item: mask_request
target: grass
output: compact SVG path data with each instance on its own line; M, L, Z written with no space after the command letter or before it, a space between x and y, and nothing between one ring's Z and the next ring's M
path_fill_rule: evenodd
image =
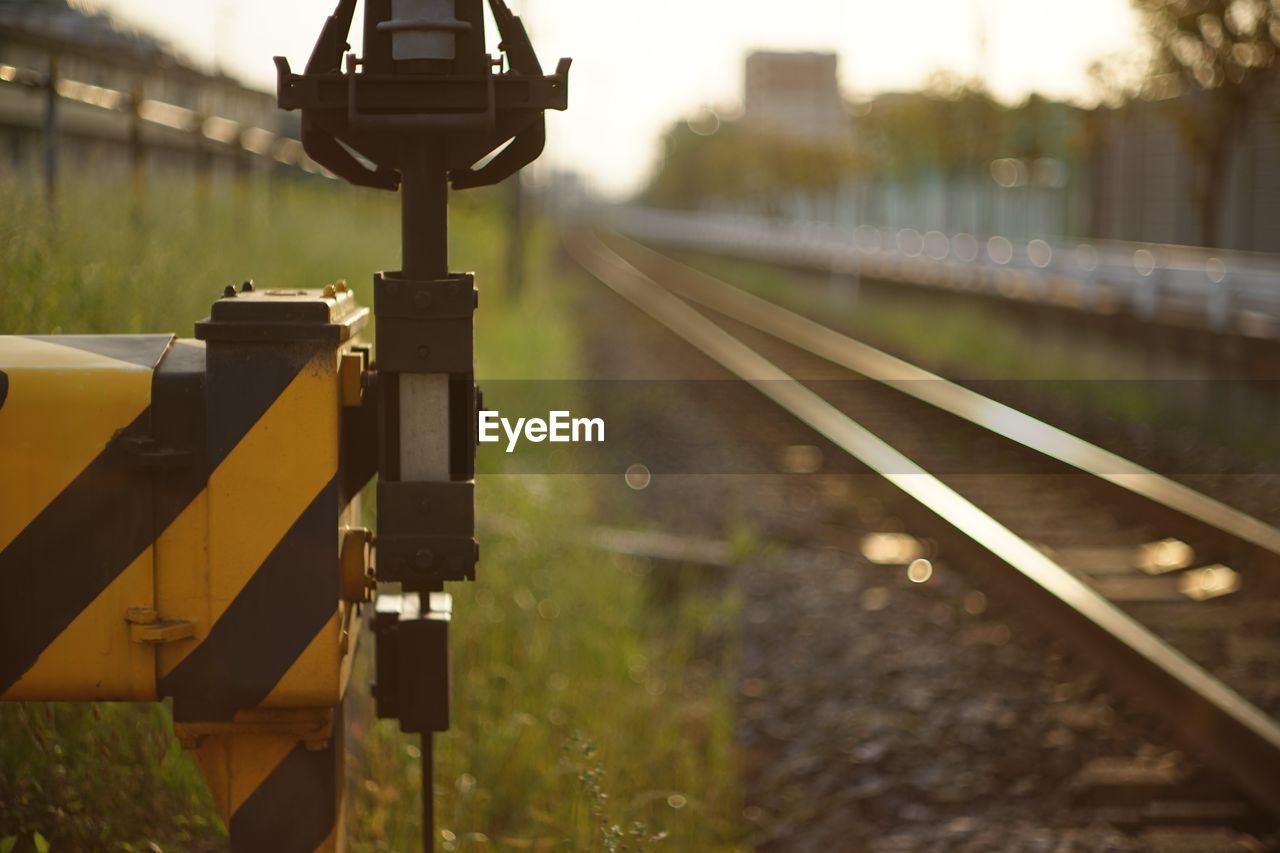
M436 811L442 849L716 850L737 848L740 802L731 715L736 603L730 593L714 592L656 606L643 564L576 546L573 531L595 522L596 497L623 484L605 478L525 475L503 453L481 474L478 491L482 560L477 584L453 585L453 729L436 740ZM189 331L225 285L249 277L266 286L316 286L345 277L368 302L370 271L394 266L398 253L398 211L393 199L334 187L281 185L199 199L185 184L156 190L139 210L115 187L80 186L63 194L55 215L21 187L4 187L8 204L0 213L0 268L3 272L0 333ZM194 764L174 740L165 705L0 704L0 839L39 834L56 850L221 849L227 837ZM529 290L518 299L501 287L502 220L491 212L492 198L479 194L453 204L453 267L477 270L483 294L476 327L481 380L576 375L577 347L571 297L551 278L547 234L534 239ZM367 700L354 702L348 741L348 836L352 851L416 850L420 835L418 738L401 735L394 722L374 720ZM356 679L352 700L366 696L366 680Z

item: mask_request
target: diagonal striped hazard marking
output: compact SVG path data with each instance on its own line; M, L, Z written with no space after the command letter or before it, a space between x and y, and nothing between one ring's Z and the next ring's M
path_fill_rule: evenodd
M131 348L132 358L126 361L48 339L12 337L0 339L0 364L6 377L6 395L0 417L0 535L0 697L34 666L48 645L89 605L123 575L114 592L123 596L141 595L144 606L150 593L151 508L145 494L140 501L131 461L114 440L120 434L143 434L148 430L152 369L172 341L170 335L119 338ZM56 695L57 670L77 665L84 670L83 649L80 655L56 653L50 657L50 672L36 675L29 687ZM138 662L124 654L114 661L126 680ZM148 685L154 676L139 670L135 684ZM101 637L101 624L87 631ZM121 611L120 638L126 637Z
M103 453L115 434L143 416L150 403L152 369L147 367L41 339L7 336L0 344L0 369L7 378L0 416L0 482L6 486L0 493L0 552L54 499ZM69 400L78 401L76 416L70 417L66 407Z
M6 698L37 698L41 700L93 701L105 698L142 701L154 699L156 674L152 656L136 644L131 643L123 615L129 607L146 606L151 602L154 574L152 549L148 547L74 618L39 655L35 662L7 691ZM104 638L103 623L110 624L113 630ZM113 685L111 692L103 688L105 684ZM74 673L84 673L77 677L68 677Z
M125 629L117 595L123 574L132 577L134 563L149 551L158 531L166 529L206 492L202 476L193 478L189 492L155 504L138 498L138 478L132 461L112 438L118 433L147 433L151 370L104 355L42 340L6 338L0 355L0 364L9 378L9 395L0 414L0 428L23 435L44 430L51 440L15 453L0 454L0 473L7 484L12 476L34 478L35 489L0 489L0 546L0 695L5 695L26 672L60 664L75 653L65 648L84 632L72 623L87 619L99 605L119 613L122 637ZM208 465L216 471L238 443L231 439L234 429L251 430L306 371L309 353L285 351L258 360L252 380L243 384L239 408L224 419L221 432L210 444ZM26 386L53 388L59 366L103 367L93 382L81 382L87 395L101 394L103 407L81 419L65 419L65 411L50 411L51 399L44 404L45 418L14 419L19 399L39 400L37 391L26 397ZM145 395L133 420L95 431L101 413L129 391L114 382L137 382L137 393ZM22 381L26 370L38 372L41 382ZM273 460L259 460L269 473ZM36 681L45 676L37 671L29 674ZM0 440L13 437L0 432Z
M339 647L343 630L343 611L334 606L331 599L328 604L331 614L308 644L277 682L261 703L266 707L295 707L305 704L336 705L342 701L342 677L334 668L335 664L342 665L335 659L333 650ZM329 685L332 692L326 697L316 698L316 686L321 684Z
M267 697L333 617L337 595L337 553L334 529L337 510L337 398L331 372L323 371L322 354L315 363L302 370L211 474L207 488L210 569L208 578L168 579L164 582L205 585L174 594L208 600L210 608L205 630L177 656L166 658L159 688L162 695L173 695L178 718L210 720L230 719L238 709L257 706ZM195 519L180 517L167 535L181 536L183 526L199 522Z
M338 822L338 792L342 786L341 738L336 735L325 749L309 750L301 743L296 744L262 782L233 812L229 825L232 846L236 849L253 850L294 851L305 853L327 848Z
M230 720L237 710L255 707L268 695L332 616L337 590L335 525L337 494L335 482L327 484L277 544L200 643L159 682L161 695L173 695L175 719ZM325 577L324 567L335 564L331 579Z
M233 815L229 827L233 845L246 849L310 852L320 848L332 832L336 822L340 764L335 765L332 743L328 749L311 751L299 743Z

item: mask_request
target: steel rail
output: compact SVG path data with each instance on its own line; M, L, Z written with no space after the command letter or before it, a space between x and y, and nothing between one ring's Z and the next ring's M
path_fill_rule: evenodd
M626 260L589 232L576 232L564 241L569 255L605 285L874 472L882 476L969 543L1024 594L1023 603L1085 650L1092 663L1108 674L1114 686L1163 719L1183 742L1234 780L1244 794L1280 817L1280 726L1268 716L1009 529Z
M681 274L665 280L667 288L692 301L833 363L894 389L1122 489L1254 547L1261 556L1280 570L1280 529L1067 432L889 354L622 237L637 251Z

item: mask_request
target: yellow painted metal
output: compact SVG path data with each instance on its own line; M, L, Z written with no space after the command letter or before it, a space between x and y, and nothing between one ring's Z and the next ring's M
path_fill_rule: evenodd
M234 814L298 743L298 738L289 735L251 734L218 734L203 736L194 750L194 754L224 820L229 822Z
M342 354L340 364L340 368L342 403L344 407L358 407L363 402L363 381L366 364L366 358L364 353L359 351L353 351Z
M315 357L290 383L260 419L212 473L204 492L158 537L157 606L160 612L193 621L196 627L191 641L172 644L161 651L159 663L162 675L172 671L200 643L315 496L337 474L339 413L336 353L326 353ZM315 699L329 700L337 686L341 663L335 631L330 652L316 671ZM308 704L333 704L323 700ZM296 694L294 700L308 703Z
M150 403L152 369L37 338L0 337L0 368L9 376L9 389L0 417L0 483L7 485L0 493L0 550L6 546L104 449L116 433L143 412Z
M211 574L208 543L208 489L200 492L161 534L154 545L155 559L158 566L174 568L157 570L154 575L155 601L157 609L167 614L174 614L193 623L193 632L190 638L157 647L155 651L158 674L162 676L172 670L207 634L211 622L208 595Z
M199 646L302 514L338 475L342 407L360 405L366 358L349 329L338 349L319 353L302 369L210 474L207 483L144 551L59 633L31 667L0 699L154 700L159 678L171 672ZM0 413L0 483L23 486L0 489L0 549L4 548L90 466L121 430L144 415L151 403L153 369L51 341L0 337L0 367L8 377L8 394ZM334 542L341 570L330 617L257 708L241 711L226 722L176 724L180 740L194 752L222 813L229 821L289 754L334 748L334 711L342 704L361 627L361 603L367 599L368 532L361 528L358 498L335 517ZM318 850L342 849L341 780L336 780L337 822Z
M251 735L266 735L289 738L316 746L327 744L334 730L335 707L316 708L256 708L239 711L233 720L225 722L175 723L175 733L185 748L195 750L210 736Z
M235 817L269 781L271 776L299 749L334 752L332 769L327 776L333 780L333 822L324 840L315 849L319 851L339 851L345 849L345 821L344 782L336 771L341 767L343 745L338 713L333 709L269 710L259 709L240 713L235 723L207 724L179 724L174 727L182 743L192 752L213 796L220 814L231 828L233 848L237 841ZM324 818L320 814L302 813L296 815L296 820L306 822ZM291 802L280 802L280 808L288 808Z
M178 517L51 642L35 664L0 697L7 700L152 700L157 698L157 678L170 672L199 645L306 507L337 476L343 363L350 363L352 340L339 351L319 352L298 374L209 477L206 487L179 513ZM0 338L0 366L9 378L9 390L0 417L0 483L22 483L24 488L0 490L0 547L7 544L98 456L119 431L145 412L151 399L152 369L41 339ZM329 707L340 703L350 668L356 612L336 588L333 614L263 702L269 708ZM335 523L335 549L341 553L345 540L338 532L359 520L358 500Z
M343 643L343 610L335 602L335 609L331 617L280 679L260 705L264 708L286 708L335 705L341 701L345 686L343 674L343 661L345 649Z
M0 412L0 548L4 548L103 452L115 436L149 407L153 369L45 339L0 336L0 368L8 377L8 392ZM32 667L2 694L0 699L92 700L97 699L146 700L156 698L156 676L152 649L131 642L125 612L129 607L153 607L152 549L148 548L105 588L43 652Z
M130 626L130 637L134 642L145 643L162 643L173 642L191 637L194 632L194 623L187 620L163 618L154 608L144 607L131 607L126 611L125 618Z
M154 646L133 642L125 614L132 606L151 606L153 591L153 549L149 548L122 573L45 649L36 662L0 699L7 700L58 700L75 701L120 700L144 701L157 699Z
M344 528L342 532L340 562L342 585L342 597L344 601L355 603L366 601L370 598L369 556L370 531L364 528Z
M175 619L159 619L145 624L130 623L130 639L138 643L151 643L156 644L169 643L190 638L194 633L194 623L187 620Z

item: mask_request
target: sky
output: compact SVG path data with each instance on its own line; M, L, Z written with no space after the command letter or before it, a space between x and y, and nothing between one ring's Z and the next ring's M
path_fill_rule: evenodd
M791 0L787 3L740 0L514 0L509 4L523 17L545 68L552 69L560 56L573 56L569 112L548 114L549 145L538 169L564 168L584 172L599 191L625 193L641 185L653 164L662 131L680 117L709 108L731 113L741 101L742 61L747 52L757 48L835 51L840 55L842 85L850 97L918 88L938 69L982 77L1001 100L1016 101L1035 91L1052 97L1092 101L1087 66L1098 57L1144 50L1141 30L1127 0ZM335 0L88 0L93 5L155 33L198 62L219 66L255 86L274 88L273 54L285 54L296 68L302 66Z

